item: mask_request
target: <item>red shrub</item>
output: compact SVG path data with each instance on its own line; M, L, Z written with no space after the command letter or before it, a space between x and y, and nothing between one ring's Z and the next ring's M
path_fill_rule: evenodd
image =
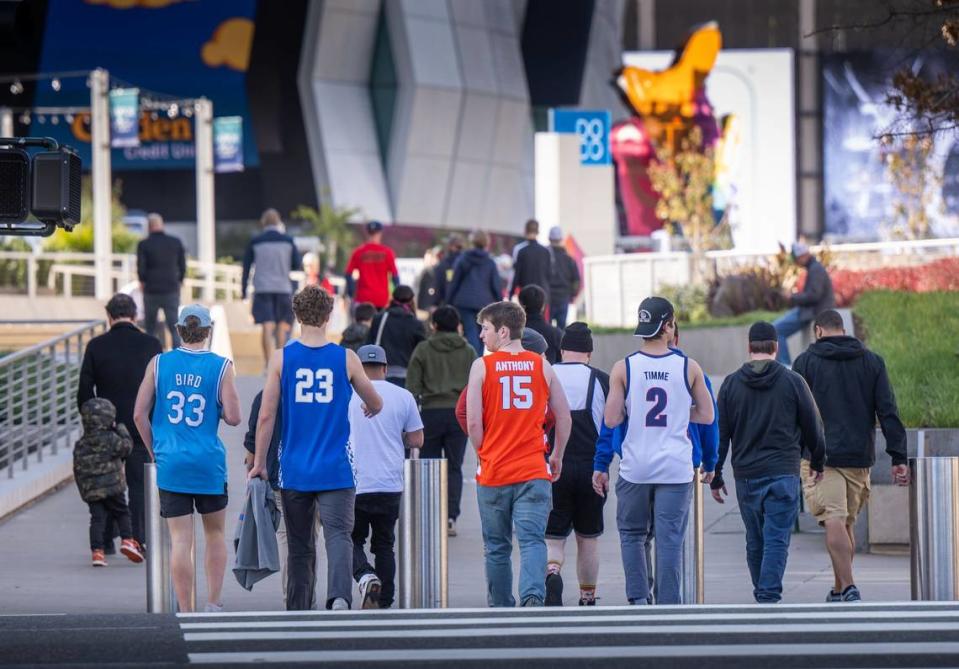
M959 258L946 258L925 265L910 267L894 267L871 270L856 270L833 269L830 274L837 303L840 307L850 306L864 292L874 290L891 290L912 292L959 291Z

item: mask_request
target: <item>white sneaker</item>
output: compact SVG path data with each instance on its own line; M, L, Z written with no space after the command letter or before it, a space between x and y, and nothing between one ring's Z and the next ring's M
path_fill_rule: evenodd
M222 604L207 603L205 606L204 612L211 613L223 613L224 609Z
M350 609L350 605L345 599L341 598L337 598L333 601L331 609L335 611L348 610Z
M381 582L375 574L366 574L359 580L359 589L361 605L361 609L379 609L379 598L382 586Z

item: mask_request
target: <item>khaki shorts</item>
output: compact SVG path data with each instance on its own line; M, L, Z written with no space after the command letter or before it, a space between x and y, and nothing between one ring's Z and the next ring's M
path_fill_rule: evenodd
M860 512L869 499L870 487L870 468L845 468L824 467L823 479L813 486L808 460L803 460L801 464L802 485L806 509L822 525L826 519L844 518L847 525L853 525Z

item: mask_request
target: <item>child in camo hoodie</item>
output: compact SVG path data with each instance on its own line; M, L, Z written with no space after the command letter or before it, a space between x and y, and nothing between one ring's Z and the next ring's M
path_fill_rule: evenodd
M112 517L119 528L122 540L120 551L129 559L137 564L143 561L142 549L133 537L130 515L125 496L126 484L124 473L124 460L132 451L132 440L125 426L116 422L116 409L110 401L102 398L92 398L83 404L81 411L83 434L74 447L73 464L74 477L82 500L88 504L91 516L90 527L90 539L93 567L107 566L104 552L103 535L107 520Z

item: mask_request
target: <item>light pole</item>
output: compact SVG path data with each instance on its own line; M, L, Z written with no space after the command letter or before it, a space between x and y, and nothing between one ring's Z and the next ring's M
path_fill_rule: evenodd
M111 155L109 113L109 73L102 69L97 69L90 73L91 116L92 193L93 207L93 235L95 278L95 299L108 300L113 291L111 276L112 264L112 232L111 209L112 200L111 173Z
M205 302L212 302L214 298L215 230L213 138L213 107L210 99L200 98L194 102L195 134L195 154L198 258L203 271L202 298Z

